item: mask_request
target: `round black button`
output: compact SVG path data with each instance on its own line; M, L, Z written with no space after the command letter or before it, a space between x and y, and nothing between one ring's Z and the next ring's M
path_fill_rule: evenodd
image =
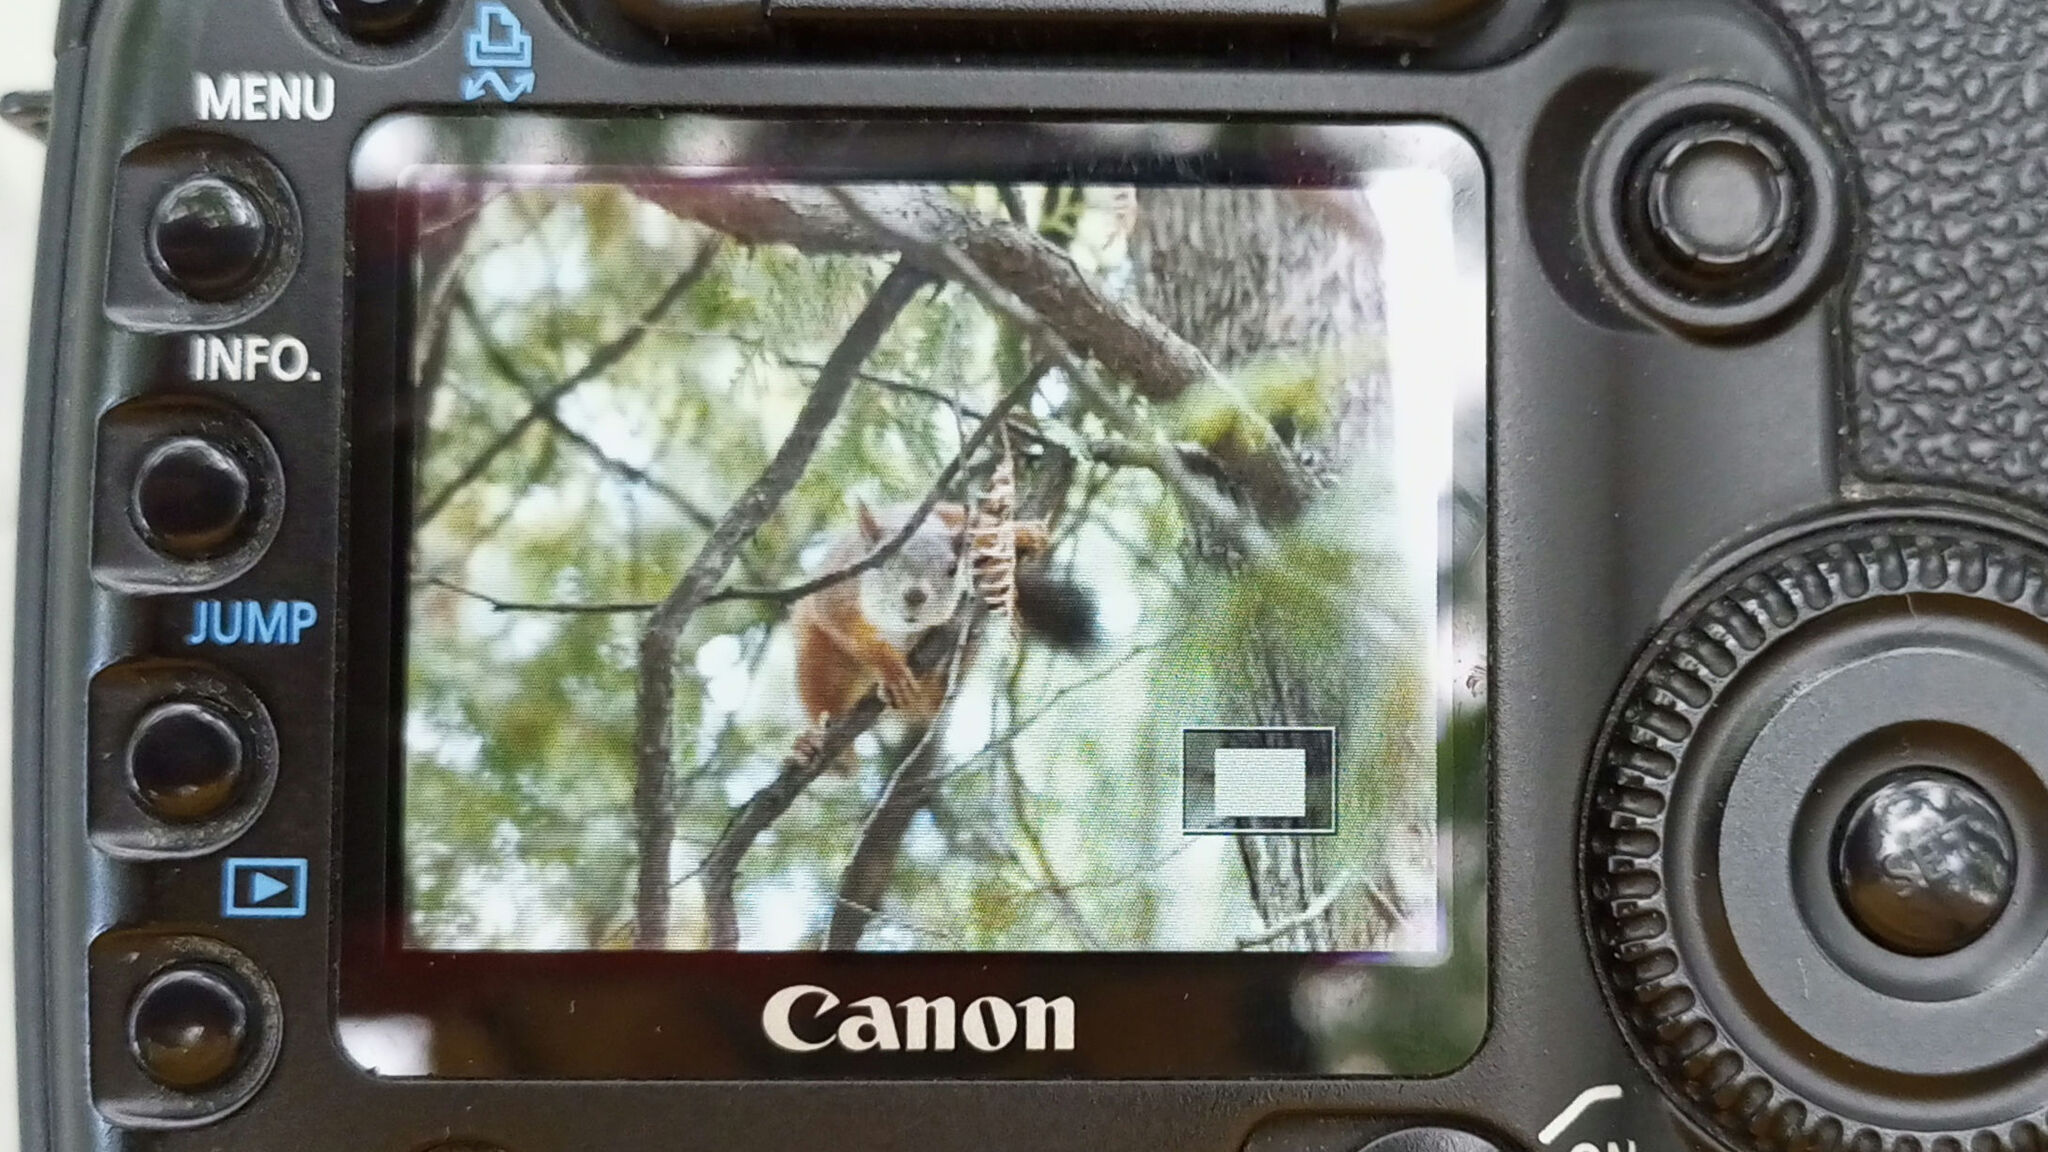
M199 1092L225 1081L242 1066L252 1033L250 1006L234 979L226 971L209 965L186 965L159 973L140 989L132 1003L128 1019L128 1037L131 1053L144 1072L159 1085L182 1092Z
M1641 201L1640 223L1673 273L1704 284L1723 284L1772 271L1795 244L1800 183L1781 149L1762 131L1731 122L1704 122L1679 127L1659 139L1646 151L1636 184Z
M1365 1145L1361 1152L1502 1152L1499 1146L1488 1140L1461 1130L1436 1127L1421 1127L1405 1129L1378 1138Z
M232 547L250 512L252 488L248 473L240 462L218 446L196 437L179 437L158 446L145 457L137 472L132 504L139 527L155 548L177 559L200 560L216 556Z
M425 24L440 7L440 0L322 0L323 6L332 20L347 34L358 39L374 42L388 42L400 39Z
M204 820L222 811L233 800L244 774L244 745L234 725L209 706L194 703L177 702L161 705L142 717L128 746L127 765L135 795L156 815L175 824Z
M273 228L253 195L240 185L219 177L203 175L190 178L171 189L159 203L152 220L149 240L153 262L160 277L173 288L201 301L222 302L234 299L255 285L268 267L274 244Z
M1842 818L1835 846L1836 891L1852 921L1872 940L1893 951L1912 956L1936 956L1955 952L1980 938L1998 920L2013 896L2018 862L2017 844L2004 814L1985 792L1959 776L1931 769L1908 769L1888 775L1856 799Z

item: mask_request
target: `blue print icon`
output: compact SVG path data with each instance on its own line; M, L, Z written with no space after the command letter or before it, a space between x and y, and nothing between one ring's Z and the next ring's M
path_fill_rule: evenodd
M464 101L477 101L494 94L501 102L512 103L533 90L536 80L533 41L515 12L498 0L484 0L476 6L474 23L465 36L465 61L470 70L463 79L462 92Z

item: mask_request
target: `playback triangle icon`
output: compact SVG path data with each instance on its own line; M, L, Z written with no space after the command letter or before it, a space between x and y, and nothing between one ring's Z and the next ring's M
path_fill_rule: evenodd
M307 910L309 862L302 858L234 858L225 862L222 875L222 915L227 918L258 918L293 919L305 917Z
M258 872L251 875L249 887L249 899L251 903L262 904L282 893L289 892L291 885L264 872Z

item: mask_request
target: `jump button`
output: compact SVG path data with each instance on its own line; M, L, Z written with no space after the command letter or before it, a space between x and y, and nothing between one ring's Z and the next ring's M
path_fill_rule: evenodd
M234 724L212 707L179 700L156 707L141 718L127 748L128 779L137 799L153 814L167 822L183 824L211 819L234 802L245 774L245 745Z

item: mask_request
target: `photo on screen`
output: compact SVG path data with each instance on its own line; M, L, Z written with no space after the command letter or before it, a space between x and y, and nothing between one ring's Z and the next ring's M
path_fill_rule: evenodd
M405 174L415 245L400 817L405 947L429 951L1298 952L1429 963L1450 949L1447 742L1484 713L1483 644L1456 622L1483 594L1483 471L1460 459L1462 430L1483 425L1482 293L1454 255L1455 190L1440 171L1396 166L1286 187L1189 179L905 180L685 168L434 167Z

